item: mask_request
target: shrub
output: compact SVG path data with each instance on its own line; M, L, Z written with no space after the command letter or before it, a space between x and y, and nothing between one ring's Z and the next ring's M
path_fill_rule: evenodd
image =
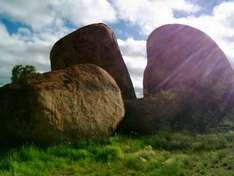
M30 65L24 65L26 66L19 65L15 65L12 70L12 74L11 79L12 82L16 82L21 80L25 77L29 75L36 74L36 70L34 66Z

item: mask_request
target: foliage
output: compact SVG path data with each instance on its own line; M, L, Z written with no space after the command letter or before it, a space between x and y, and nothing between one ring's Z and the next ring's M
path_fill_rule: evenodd
M12 82L16 82L23 79L24 78L29 75L37 73L36 72L36 70L34 66L30 65L24 65L26 66L20 65L15 65L12 70L12 74L11 79Z
M140 176L144 175L148 176L195 175L202 175L209 176L213 175L228 176L233 176L234 168L234 158L233 154L234 142L234 131L226 131L207 134L197 134L181 133L161 132L155 135L135 138L130 138L122 136L118 136L112 137L103 141L84 141L77 145L68 144L53 146L46 148L42 148L35 146L29 145L13 148L9 148L0 153L0 176L14 175L35 176L62 175L77 175L106 176L111 175L122 176L133 175Z

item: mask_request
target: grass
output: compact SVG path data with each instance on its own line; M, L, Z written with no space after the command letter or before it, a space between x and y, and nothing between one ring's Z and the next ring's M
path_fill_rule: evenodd
M198 175L215 176L234 176L234 131L228 131L202 135L198 135L185 133L176 133L162 132L152 136L138 137L131 138L122 136L116 136L100 141L84 141L76 145L67 144L43 148L31 145L27 145L15 148L1 149L0 158L0 176L46 176L48 175L55 176L125 176L129 175L136 176L185 176L189 175L194 176Z

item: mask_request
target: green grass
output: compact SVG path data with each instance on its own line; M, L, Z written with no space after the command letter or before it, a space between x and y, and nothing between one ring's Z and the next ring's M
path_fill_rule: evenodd
M0 156L0 176L45 176L49 175L54 176L114 176L125 176L129 175L136 176L185 176L189 175L194 176L198 175L221 176L234 176L234 131L229 131L202 135L197 135L185 133L176 133L162 132L152 136L131 138L122 136L116 136L100 141L84 141L76 145L61 145L45 148L41 148L36 146L28 145L15 148L2 149Z

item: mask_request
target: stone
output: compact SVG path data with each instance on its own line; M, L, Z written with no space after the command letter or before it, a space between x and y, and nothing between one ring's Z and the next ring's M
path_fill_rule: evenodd
M163 90L173 90L178 91L191 89L200 91L201 87L207 87L211 86L221 90L224 86L228 93L229 91L233 90L234 74L233 70L224 53L219 47L209 36L195 28L184 25L176 24L168 24L155 29L148 38L147 43L147 65L144 74L144 97L154 95ZM199 97L199 92L196 93Z
M0 110L0 143L6 143L28 141L43 145L48 145L63 142L78 142L82 139L99 138L109 136L114 132L118 124L122 120L125 111L120 89L112 77L104 70L96 65L87 64L78 65L42 74L29 76L25 78L21 81L16 83L6 85L0 89L0 101L1 105Z
M158 120L157 116L154 111L155 109L155 104L150 101L149 99L148 103L145 99L141 98L140 99L132 100L126 100L124 101L126 113L124 118L120 123L118 127L117 133L131 135L154 134L153 133L157 131L158 125Z
M124 100L126 114L124 118L119 125L117 132L121 134L134 135L147 135L154 134L162 130L184 131L198 132L200 133L207 132L211 129L217 128L221 123L224 118L228 115L232 115L234 111L229 111L234 109L232 108L228 107L220 102L220 97L213 92L207 96L205 91L202 96L194 96L194 90L190 91L183 94L179 95L171 91L162 91L154 96L141 98L134 100ZM207 100L203 100L203 96L207 98Z
M126 100L124 101L126 113L124 118L121 122L118 127L118 131L117 132L121 134L136 135L149 135L157 133L160 130L167 129L171 129L172 127L171 123L176 120L176 116L181 110L178 103L176 103L175 99L166 98L161 96L159 97L153 97L141 98L134 100Z
M111 29L104 24L100 23L96 24L92 24L81 28L69 34L56 42L52 49L50 54L51 66L52 70L64 68L72 65L88 63L97 65L101 67L109 73L113 77L120 88L124 99L135 99L136 97L131 79L126 66L123 59L115 36Z

